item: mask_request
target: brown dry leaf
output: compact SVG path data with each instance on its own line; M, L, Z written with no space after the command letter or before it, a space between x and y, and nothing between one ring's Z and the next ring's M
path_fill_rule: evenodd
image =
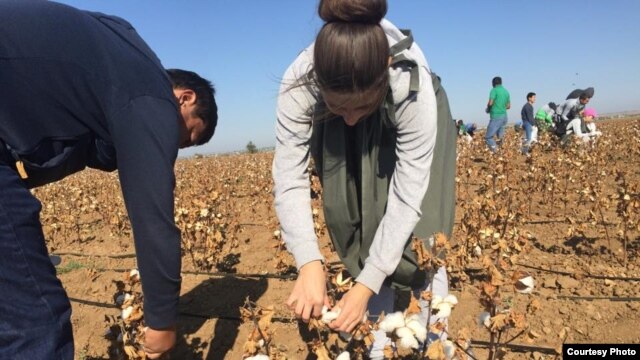
M130 323L142 319L144 315L140 305L134 305L132 311L130 315L125 321L125 323Z
M434 245L435 243L436 248L440 249L441 248L446 248L448 244L448 240L446 235L443 233L440 232L435 234L435 240Z
M244 355L251 356L255 355L260 348L258 342L250 339L245 342L245 343L243 347Z
M489 283L485 282L484 281L482 289L484 293L490 297L494 297L497 293L497 287Z
M272 317L274 316L275 312L275 311L273 306L269 306L261 309L260 314L260 318L258 322L258 326L259 326L261 330L266 331L269 327L271 323Z
M525 329L528 325L527 324L526 317L524 314L517 312L514 311L510 312L509 317L511 325L515 327L516 329L521 330Z
M313 347L313 353L317 356L317 360L331 360L331 358L328 351L324 345L318 340L317 342L313 344L312 349Z
M515 271L514 271L511 278L514 283L517 283L519 280L527 277L531 275L529 273L524 271L517 270Z
M251 310L248 309L244 307L240 307L239 309L240 311L240 315L242 322L247 322L251 321L253 315L251 311Z
M439 335L440 334L445 330L447 326L444 322L440 321L438 321L436 322L430 326L430 332L434 333Z
M130 345L125 345L124 348L124 350L129 359L137 359L139 358L137 350L134 346Z
M421 314L421 309L419 301L417 300L411 291L411 295L410 302L406 311L407 315L417 314Z
M446 360L446 357L444 352L444 348L442 343L439 339L437 340L436 340L430 344L427 350L426 357L431 360Z
M421 239L414 238L411 247L416 255L418 266L423 269L428 270L431 268L430 261L431 263L431 254L426 247L423 241L419 240Z
M393 359L395 355L394 356L394 351L392 346L391 345L387 345L384 347L383 354L385 359Z
M340 336L335 332L331 332L329 335L327 340L326 343L329 347L336 345L337 346L340 342Z
M326 323L325 325L320 319L313 318L310 318L308 323L308 327L309 331L312 331L316 329L320 329L321 330L326 327Z
M503 313L501 313L496 315L490 319L491 324L490 329L493 333L499 331L507 325L508 321L508 315Z
M353 282L351 277L344 278L344 272L340 271L336 276L331 278L331 281L338 291L342 293L342 292L346 292L351 289L352 285L353 287Z
M538 299L534 299L528 304L527 308L527 312L530 314L532 314L534 313L541 308L541 304L539 300Z
M495 267L491 267L490 274L491 284L495 286L499 286L503 285L503 276Z
M422 293L421 291L421 296L420 296L422 300L429 302L431 302L433 295L431 291L423 291Z

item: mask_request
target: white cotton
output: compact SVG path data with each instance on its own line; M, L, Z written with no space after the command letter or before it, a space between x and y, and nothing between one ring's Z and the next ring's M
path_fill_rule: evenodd
M452 294L450 294L446 296L443 301L452 305L453 306L457 305L458 304L458 300L456 296Z
M445 340L443 343L444 352L447 359L450 360L454 358L456 348L454 343L453 342L449 340Z
M131 306L128 307L122 310L121 317L124 320L128 319L131 314L133 310L133 307Z
M323 314L322 315L321 321L327 324L331 323L334 320L338 318L340 311L340 309L339 308L336 312L332 311L328 311Z
M257 343L260 348L262 348L265 344L265 343L264 339L260 339Z
M327 306L325 305L323 305L321 312L322 316L323 315L329 310Z
M481 257L482 255L482 250L480 246L476 245L474 248L474 255L477 257Z
M400 327L395 330L395 334L400 338L410 336L414 336L414 331L407 327Z
M535 285L535 282L532 276L527 276L517 281L523 286L520 286L520 289L516 287L516 291L523 294L528 294L532 292Z
M136 278L134 279L139 280L140 276L139 275L139 271L136 269L132 269L129 274L129 278Z
M446 302L442 302L434 309L438 309L437 316L440 318L446 318L450 316L452 308L451 304L450 304Z
M270 360L269 356L267 355L262 354L258 354L244 359L245 360Z
M490 328L491 324L491 316L489 312L482 312L479 317L479 318L478 322L479 326L484 326L488 328Z
M396 312L391 314L386 315L384 319L379 323L379 329L387 333L392 333L396 329L405 326L404 316L402 312Z
M336 357L336 360L350 360L350 356L349 352L345 351L341 353Z
M411 314L405 318L405 323L408 323L412 321L416 321L421 323L425 323L426 325L426 320L423 319L420 314Z
M434 309L438 307L443 301L443 299L442 297L438 295L434 295L432 298L431 303L431 308Z
M419 344L417 339L413 336L407 336L405 337L400 337L398 342L398 346L401 348L406 349L417 349L419 348Z
M414 334L414 335L420 342L424 342L426 340L427 336L427 330L425 325L418 321L412 320L407 323L406 327L412 330Z

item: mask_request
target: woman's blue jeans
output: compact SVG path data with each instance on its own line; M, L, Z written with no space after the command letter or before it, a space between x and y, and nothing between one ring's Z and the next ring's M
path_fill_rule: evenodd
M74 356L73 335L70 319L71 308L67 295L56 275L55 269L48 256L39 216L41 205L25 186L15 171L0 160L0 360L72 360Z

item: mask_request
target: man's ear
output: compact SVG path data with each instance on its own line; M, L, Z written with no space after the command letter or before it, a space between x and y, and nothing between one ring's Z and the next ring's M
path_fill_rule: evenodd
M194 105L197 101L197 96L195 92L193 90L189 89L181 89L181 90L178 96L178 100L179 104L184 105Z

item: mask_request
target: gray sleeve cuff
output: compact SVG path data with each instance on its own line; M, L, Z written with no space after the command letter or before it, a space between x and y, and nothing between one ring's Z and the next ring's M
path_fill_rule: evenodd
M304 265L310 262L318 260L325 261L319 249L317 242L304 242L289 250L294 257L296 264L298 270Z
M375 293L378 294L383 283L387 277L387 275L379 269L367 262L359 275L356 279L356 281L364 285Z

